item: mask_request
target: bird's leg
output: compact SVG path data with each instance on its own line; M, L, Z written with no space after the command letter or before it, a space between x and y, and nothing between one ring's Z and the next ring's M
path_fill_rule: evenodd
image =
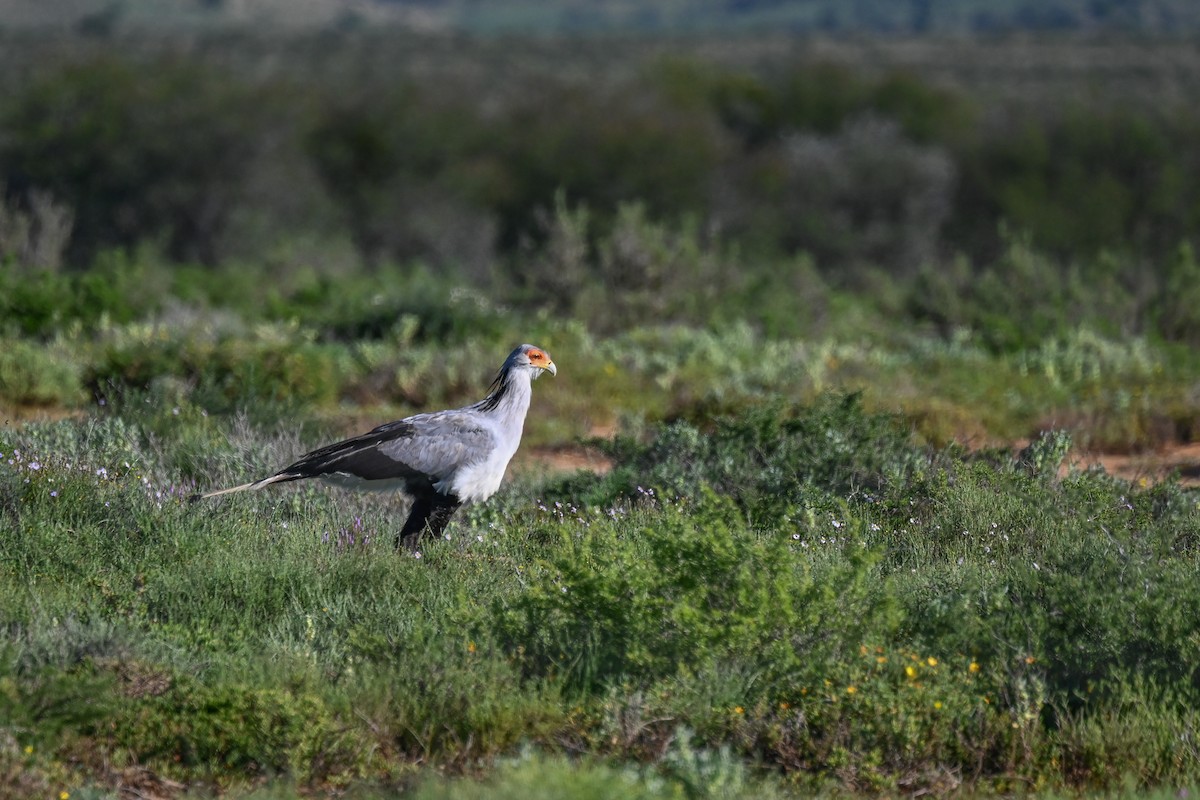
M414 499L412 510L404 526L397 536L396 543L397 550L402 546L414 551L426 532L432 538L440 537L456 511L463 504L457 498L437 493L417 495Z
M435 496L434 508L427 521L427 528L430 538L440 538L457 510L461 507L462 503L456 498L439 494Z
M399 550L402 545L410 550L414 550L421 533L424 529L426 521L433 509L433 494L418 494L414 498L410 513L401 531L396 536L396 549Z

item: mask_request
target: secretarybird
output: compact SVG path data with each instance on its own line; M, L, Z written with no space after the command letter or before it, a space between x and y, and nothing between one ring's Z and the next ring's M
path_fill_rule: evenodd
M532 383L544 370L556 375L556 367L546 350L524 343L507 357L484 400L460 409L423 413L384 424L367 433L312 451L273 475L243 485L192 496L192 501L301 479L316 478L347 488L384 490L397 489L413 497L412 510L395 542L413 547L424 533L439 537L460 505L486 500L498 490L508 464L518 448L532 393Z

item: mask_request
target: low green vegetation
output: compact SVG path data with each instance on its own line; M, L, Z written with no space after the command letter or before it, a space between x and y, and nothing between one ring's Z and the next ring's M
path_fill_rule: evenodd
M16 37L0 58L0 656L0 797L686 798L1062 794L1179 796L1200 783L1200 609L1196 475L1107 474L1090 460L1192 444L1200 437L1200 320L1195 109L1190 50L1141 44L1012 45L1042 58L1035 78L991 63L1007 50L843 45L842 59L773 58L770 42L709 58L706 43L661 49L633 42L528 45L394 38L345 30L325 38L128 40L118 55L102 29L84 38ZM560 371L539 383L510 483L415 553L394 549L405 501L297 484L190 505L193 492L262 477L315 446L415 412L478 400L502 357L521 341L547 347ZM1123 78L1078 91L1075 58ZM941 58L963 67L961 83L943 83Z
M758 797L845 793L1158 791L1200 782L1194 738L1200 610L1195 592L1200 511L1194 493L1172 479L1153 485L1067 465L1071 451L1136 451L1196 439L1200 365L1188 344L1195 310L1186 304L1196 260L1187 246L1166 258L1158 303L1140 335L1126 335L1118 314L1150 312L1107 282L1103 258L1080 272L1018 238L973 281L950 269L871 279L872 291L838 284L804 257L765 262L623 206L611 231L560 199L545 242L528 248L531 281L490 292L416 265L273 271L270 266L183 267L148 251L107 255L89 272L51 271L9 259L0 270L0 404L8 415L0 439L0 793L102 798L131 794L267 797L304 795ZM312 446L413 411L464 403L483 394L499 358L520 340L547 346L561 367L557 378L539 382L515 482L415 555L393 549L403 501L303 485L194 506L192 492L264 475ZM604 457L607 471L564 473L540 464L541 453L587 446Z
M866 412L858 396L833 394L809 404L757 404L736 416L658 426L611 446L612 471L519 481L414 555L392 549L399 504L313 487L266 492L204 506L184 502L195 487L258 475L298 449L296 433L147 399L78 419L6 428L0 440L0 509L6 530L0 550L4 643L0 661L6 791L97 796L131 782L245 792L265 779L298 789L384 791L420 785L417 796L480 791L432 782L426 769L486 776L495 790L517 794L528 781L555 774L586 797L620 785L647 796L737 796L821 792L1104 790L1190 785L1200 776L1194 748L1200 607L1195 592L1200 515L1195 498L1171 481L1142 489L1099 472L1059 471L1069 439L1048 434L1021 454L932 449L915 441L903 419ZM562 389L538 386L539 403Z
M0 339L0 407L27 417L51 410L77 412L145 393L153 402L194 405L208 414L242 412L267 421L287 406L303 420L337 422L353 407L353 421L472 400L486 389L499 354L521 341L537 341L571 366L565 390L545 393L543 424L530 431L535 442L570 444L595 432L677 419L700 421L774 399L807 403L828 390L861 392L867 409L904 413L924 440L937 446L955 440L978 446L1027 438L1046 428L1066 428L1083 449L1127 452L1193 440L1199 429L1194 389L1200 370L1195 350L1166 330L1192 331L1185 284L1154 307L1164 331L1138 336L1122 334L1119 313L1135 311L1103 284L1080 283L1050 259L1017 242L994 269L1015 271L955 287L923 273L905 281L877 277L873 292L833 288L801 260L763 282L748 279L734 256L710 274L677 275L670 256L660 263L650 243L661 229L645 220L598 242L600 251L623 246L643 255L673 283L595 282L608 268L548 295L565 299L562 313L521 301L522 288L497 295L418 268L345 269L336 275L304 271L273 278L264 267L231 267L215 271L178 267L148 255L115 257L88 273L38 273L33 280L12 262L0 268ZM566 258L552 241L536 253L548 275ZM711 248L698 248L685 261L699 268L722 257ZM1181 276L1197 269L1189 249L1173 257ZM1021 278L1028 274L1055 288L1034 293Z

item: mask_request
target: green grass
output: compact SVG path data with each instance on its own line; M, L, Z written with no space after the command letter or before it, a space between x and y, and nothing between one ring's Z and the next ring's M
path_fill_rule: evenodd
M0 796L107 797L140 794L289 798L296 796L754 797L937 792L1150 794L1200 783L1200 753L1194 747L1200 655L1200 511L1194 491L1173 482L1133 485L1101 472L1064 469L1072 448L1135 450L1194 440L1200 363L1184 345L1117 335L1092 316L998 348L989 322L938 333L903 312L905 287L884 282L872 296L817 286L814 319L777 327L714 315L706 326L643 315L610 331L496 303L427 274L413 273L404 301L375 293L371 274L347 272L329 303L329 279L290 274L264 294L249 283L229 298L214 281L137 261L111 267L145 292L104 298L67 273L29 290L50 312L35 329L9 325L0 352L0 403L15 417L0 427ZM461 513L445 537L412 554L394 550L404 501L301 484L189 505L192 492L260 477L320 443L420 410L461 404L482 396L501 356L522 340L551 350L559 375L537 383L517 474L493 500ZM606 474L554 472L537 461L546 448L576 447L589 442L612 462ZM777 297L758 322L791 306Z
M854 397L826 396L811 405L774 404L713 422L699 439L681 422L616 447L610 475L517 482L412 557L391 547L401 510L395 501L303 486L194 506L183 502L203 470L236 481L284 458L298 443L269 429L151 402L91 418L6 428L0 439L0 627L0 774L5 792L104 796L136 778L254 797L346 789L367 797L412 787L419 796L601 796L619 790L631 796L732 797L834 791L1123 791L1195 784L1200 758L1187 744L1195 728L1200 515L1195 496L1170 483L1142 490L1099 473L1056 474L1063 447L1051 440L1024 459L927 450L912 439L901 419L871 415Z
M548 348L565 368L557 379L538 385L538 420L528 428L531 443L569 443L600 429L733 412L771 398L807 403L825 391L859 391L871 409L903 413L929 441L940 445L955 440L981 445L1026 438L1048 427L1068 429L1081 447L1124 452L1192 439L1200 428L1193 399L1200 366L1191 349L1138 338L1113 340L1082 326L1015 353L994 353L968 333L947 341L928 334L838 330L813 338L771 338L742 323L708 330L682 326L640 327L602 338L579 326L495 311L492 333L449 346L441 340L415 340L405 325L380 340L320 341L321 329L311 324L254 322L220 311L195 310L166 319L109 326L95 334L72 328L45 342L10 338L0 358L0 407L26 414L41 408L79 410L100 397L106 404L152 400L212 414L246 411L265 424L284 407L303 419L353 427L423 409L467 403L483 395L500 358L515 343L528 339Z
M349 33L345 37L189 45L125 39L126 56L102 56L102 39L12 40L2 157L15 182L0 221L0 797L761 797L948 794L1167 796L1200 784L1198 502L1195 489L1071 469L1083 451L1138 452L1200 439L1200 279L1185 183L1195 123L1186 80L1164 101L1163 43L1013 43L833 48L827 65L785 61L763 42L718 55L711 44L540 42L513 61L513 42L413 42ZM393 548L404 501L296 484L189 506L191 493L264 475L313 447L414 412L477 401L506 352L526 340L553 352L559 375L538 383L514 480L415 554ZM587 446L609 459L606 473L561 474L547 456ZM1078 77L1101 63L1112 81L1086 90ZM962 86L926 83L958 63ZM1000 68L1035 57L1037 76Z

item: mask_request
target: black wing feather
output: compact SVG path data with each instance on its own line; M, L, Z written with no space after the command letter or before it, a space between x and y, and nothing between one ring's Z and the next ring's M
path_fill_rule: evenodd
M421 472L381 452L378 447L384 443L414 437L415 427L407 421L398 421L382 425L367 433L311 451L276 474L287 480L316 477L332 473L345 473L354 475L365 480L386 480L423 476Z

